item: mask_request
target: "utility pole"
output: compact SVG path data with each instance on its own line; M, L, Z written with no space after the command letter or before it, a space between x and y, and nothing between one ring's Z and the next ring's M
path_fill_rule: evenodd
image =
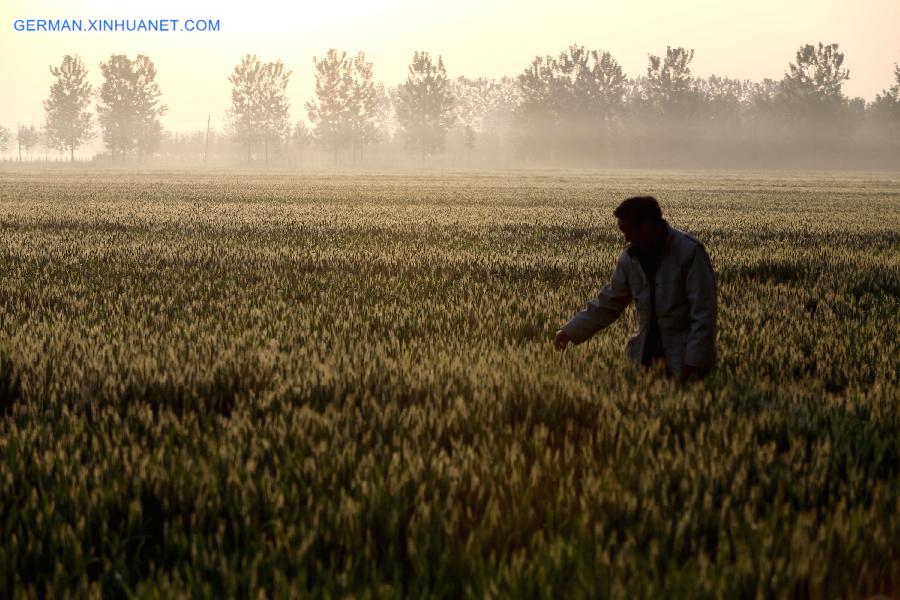
M211 115L208 115L208 121L207 123L206 138L204 156L204 164L206 164L208 155L209 135Z

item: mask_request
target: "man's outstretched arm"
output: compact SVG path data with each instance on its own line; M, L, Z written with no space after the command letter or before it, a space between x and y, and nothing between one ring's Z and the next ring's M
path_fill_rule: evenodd
M575 315L557 332L556 341L557 348L563 349L568 341L572 341L576 345L584 342L600 330L610 325L617 319L632 300L628 277L628 271L626 266L628 258L627 253L621 252L615 270L610 281L600 291L597 297L589 301L586 308Z

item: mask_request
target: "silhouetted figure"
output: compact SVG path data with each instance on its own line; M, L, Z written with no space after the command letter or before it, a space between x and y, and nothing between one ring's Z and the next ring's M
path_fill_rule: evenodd
M563 351L569 342L580 344L615 321L634 299L639 321L638 331L629 338L625 351L630 361L648 366L663 362L668 374L681 380L704 377L714 368L716 361L716 327L717 301L715 273L703 244L690 235L672 227L662 217L662 212L655 198L648 196L627 198L613 212L628 243L620 255L610 282L601 289L598 296L556 332L555 347Z

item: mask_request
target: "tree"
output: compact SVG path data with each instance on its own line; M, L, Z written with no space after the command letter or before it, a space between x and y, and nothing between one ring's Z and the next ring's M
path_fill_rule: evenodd
M18 149L20 162L22 159L22 148L26 150L26 155L30 157L30 153L31 149L40 142L41 137L39 132L34 124L27 126L19 125L17 135Z
M352 67L343 50L340 54L334 48L328 50L324 59L313 58L315 70L315 99L305 103L309 119L313 125L315 138L324 149L333 152L335 163L339 150L350 146L351 136L347 118L350 104L350 84Z
M640 82L641 88L632 109L639 123L638 151L641 156L654 156L658 160L671 163L680 161L699 150L698 135L702 129L701 112L703 108L702 96L690 71L690 64L694 56L694 51L679 47L674 48L667 46L665 58L650 54L646 75Z
M50 72L56 79L51 86L49 98L44 101L45 117L44 130L49 147L62 150L67 149L70 155L70 161L74 161L74 149L93 138L93 115L87 110L91 99L92 87L86 80L87 72L80 58L76 56L65 55L59 67L50 66Z
M752 85L749 81L711 75L706 78L695 78L694 83L701 106L699 117L702 126L695 132L699 146L708 158L717 161L742 145L746 136L744 125L750 102Z
M99 91L100 102L97 107L98 117L103 130L103 138L113 157L126 155L136 150L140 159L158 148L162 131L159 119L167 110L167 106L159 103L161 92L156 80L156 68L147 56L140 54L133 61L125 55L112 54L108 62L101 62L100 67L104 80Z
M377 142L381 136L380 124L387 107L384 86L373 79L373 64L365 60L364 52L359 52L352 62L349 81L350 89L348 96L347 110L350 143L353 154L353 160L356 161L357 152L361 153L365 146Z
M504 76L494 82L497 84L491 87L489 106L487 112L481 120L481 130L479 134L479 146L482 152L488 154L492 160L502 161L505 155L511 157L509 150L513 147L512 140L513 136L516 110L522 99L515 76Z
M891 154L895 157L900 156L900 105L900 64L895 64L893 85L889 88L876 95L875 101L869 106L869 112L874 130L874 138L879 140L887 154Z
M621 67L609 52L597 50L587 51L583 46L571 45L566 52L561 53L555 65L555 76L561 83L555 87L561 93L560 106L564 124L566 141L577 155L591 155L602 145L609 146L613 126L621 111L625 92L625 77Z
M658 113L670 117L685 116L696 108L699 96L694 87L689 65L694 56L694 49L688 50L681 47L673 48L667 46L666 57L662 60L659 56L649 55L649 65L647 69L647 98Z
M699 78L694 80L696 90L702 103L704 117L712 121L734 121L739 117L742 106L748 102L752 82L711 75L706 78Z
M849 71L843 68L844 55L838 50L838 44L823 45L820 41L817 46L806 44L796 52L796 63L789 63L789 69L780 83L775 105L781 112L780 118L786 149L795 156L819 165L823 159L830 159L847 154L850 150L847 140L851 135L852 123L848 102L842 90L843 82L849 79Z
M8 148L10 133L8 129L0 124L0 152L6 152Z
M395 111L408 149L419 153L424 163L426 155L444 152L447 132L455 120L453 95L443 62L439 55L436 65L427 52L416 51L409 67L406 81L398 87L397 101Z
M292 71L285 69L281 60L263 64L260 73L259 84L257 89L259 96L258 104L260 111L260 132L264 146L265 163L268 163L269 148L271 144L277 148L284 141L290 137L291 130L289 114L290 106L286 91L290 76Z
M262 118L262 109L259 104L261 95L259 91L263 74L263 66L256 55L246 54L235 67L228 79L232 84L232 105L226 112L226 116L230 133L239 143L246 144L247 150L247 161L250 163L253 143L260 137L259 131Z
M587 51L583 46L572 45L555 57L536 57L531 65L517 78L522 101L517 110L523 147L534 155L549 154L551 159L564 153L582 156L596 152L601 145L608 144L615 124L621 114L624 104L626 79L621 68L609 52L598 50Z
M562 81L561 88L567 92L562 99L564 112L576 114L598 113L606 117L619 108L623 100L625 78L621 68L609 52L597 50L586 51L583 46L571 45L566 51L561 53L555 64L556 77Z
M247 145L247 161L251 160L253 143L259 140L263 142L265 162L268 163L269 151L270 147L277 149L282 143L290 138L291 131L290 118L290 104L287 94L287 88L292 71L286 69L281 60L263 62L255 55L246 54L235 67L228 80L232 83L232 106L225 112L229 131L236 141Z
M62 161L64 157L67 148L56 139L52 135L47 129L46 125L42 125L39 132L39 137L41 143L47 151L56 151L59 155L59 160Z
M523 156L548 157L552 159L556 148L559 144L558 140L561 122L561 112L558 100L559 93L554 73L554 59L550 56L543 58L538 55L517 79L517 83L522 99L516 109L518 146L518 153Z
M462 128L464 132L472 131L469 135L476 134L481 131L485 117L491 111L497 88L499 84L494 80L482 77L471 79L460 75L451 85L454 102L455 124Z
M365 147L378 141L382 136L389 100L383 84L375 83L372 63L367 61L362 51L352 58L348 57L346 51L329 50L322 60L314 58L316 85L315 99L308 101L305 105L310 120L313 125L315 137L324 149L333 152L336 163L339 150L350 149L354 164Z
M823 45L820 41L817 47L810 44L803 45L796 53L796 63L789 63L789 71L785 73L781 86L782 100L792 112L814 116L830 116L845 103L846 99L842 91L842 85L849 77L849 70L841 68L845 57L838 49L838 44Z
M895 64L893 85L889 88L876 95L872 108L878 115L884 117L887 121L895 120L900 124L900 64Z
M515 80L509 77L504 77L498 80L481 77L474 79L458 76L451 84L454 100L455 126L463 147L471 154L476 145L483 149L498 145L501 138L507 133L512 115L518 100ZM490 148L495 151L494 157L499 148Z

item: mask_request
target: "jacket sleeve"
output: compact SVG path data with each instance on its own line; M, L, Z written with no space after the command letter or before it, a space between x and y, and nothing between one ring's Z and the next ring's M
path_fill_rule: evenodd
M684 363L695 367L713 368L716 361L716 335L717 303L716 276L707 253L702 244L698 244L686 274L686 289L689 307L689 332L685 350Z
M579 312L564 325L562 329L576 345L584 342L600 330L613 323L632 300L628 278L627 255L624 251L619 257L615 270L610 281L599 292L598 296L588 302L587 307Z

